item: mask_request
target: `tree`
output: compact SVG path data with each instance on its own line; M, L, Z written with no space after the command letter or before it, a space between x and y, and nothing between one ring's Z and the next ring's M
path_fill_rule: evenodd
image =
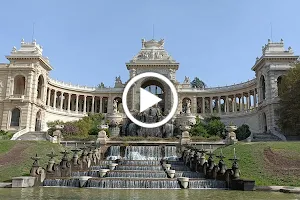
M279 116L277 123L281 130L286 133L294 133L300 135L300 114L299 116L300 110L300 64L296 64L295 67L291 68L286 75L282 77L281 83L279 89L280 94L279 107L276 111L278 112L276 112Z
M195 77L193 81L191 83L192 87L199 88L205 88L206 86L206 84L201 80L197 77Z
M196 118L196 123L192 128L190 131L190 135L193 136L200 136L207 137L208 135L207 136L207 131L205 127L205 124L203 124L198 116Z
M106 88L106 87L102 81L101 83L97 85L97 88Z

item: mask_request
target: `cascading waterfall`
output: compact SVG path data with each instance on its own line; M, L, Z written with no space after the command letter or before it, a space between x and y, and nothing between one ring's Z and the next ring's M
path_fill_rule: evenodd
M115 179L106 178L102 178L104 179L92 179L88 180L87 185L87 187L108 188L129 188L133 189L134 188L138 188L167 189L167 188L172 189L179 189L180 187L178 181L173 179L163 179L159 180L153 179L119 179L113 178Z
M107 177L111 177L128 178L167 178L167 176L165 172L163 171L140 171L134 170L136 171L111 171L107 173Z
M120 153L120 146L110 146L109 151L109 153L107 157L107 160L114 160L119 159L121 158Z
M120 170L143 170L154 171L163 170L161 165L147 165L149 166L145 165L119 165L115 167L117 168L115 169Z
M72 179L45 179L43 183L43 186L54 186L59 187L57 186L64 187L62 186L67 187L78 187L80 186L80 182L79 179L74 178Z
M214 188L226 188L226 183L225 181L213 180L190 180L189 184L189 188L192 189L197 189Z
M176 146L166 146L165 149L165 159L170 160L176 160L178 159L176 151L177 150Z
M72 176L74 177L79 176L88 176L95 177L99 177L99 172L98 170L94 170L92 171L82 171L72 172Z
M133 188L175 189L179 189L180 185L177 179L179 177L185 177L189 178L189 188L193 189L214 188L226 188L225 181L213 180L206 180L203 173L196 172L192 172L189 167L185 166L184 162L177 159L175 146L127 146L125 149L125 157L119 161L114 170L109 170L101 179L99 169L108 169L110 164L115 162L114 159L120 158L120 146L111 146L108 152L108 160L103 160L99 162L97 166L93 166L88 170L84 170L72 172L72 178L60 178L56 179L54 178L44 180L43 185L45 186L68 187L80 187L79 177L85 176L89 178L84 187L107 188L111 189L114 188L128 188L135 189ZM175 170L175 174L174 178L168 178L167 171L164 170L161 164L161 159L163 158L168 159L167 163L171 165L171 169Z
M125 160L121 163L124 165L160 165L160 161L156 160L137 160L139 161L135 160Z

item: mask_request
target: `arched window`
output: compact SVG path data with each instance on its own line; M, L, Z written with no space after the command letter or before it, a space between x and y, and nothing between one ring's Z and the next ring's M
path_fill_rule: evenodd
M185 113L187 112L188 103L190 107L191 103L191 99L187 97L185 97L182 101L182 112Z
M11 112L11 121L10 126L13 127L18 127L20 123L20 109L18 108L14 108Z
M118 97L117 97L113 99L117 101L117 108L120 113L121 113L125 112L123 110L122 102L122 98Z
M266 92L265 79L263 75L261 75L260 82L261 98L260 96L261 101L262 101L266 99Z
M40 75L38 79L37 92L37 98L40 99L41 99L44 94L44 79L42 75Z
M17 95L24 95L25 93L25 77L21 75L17 75L14 79L14 90L13 94L15 95L19 94Z

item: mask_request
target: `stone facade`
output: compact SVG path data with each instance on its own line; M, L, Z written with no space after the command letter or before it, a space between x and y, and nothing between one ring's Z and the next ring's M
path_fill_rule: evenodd
M57 120L69 121L79 119L89 113L113 113L113 102L117 99L119 112L122 116L122 93L125 86L120 77L116 77L115 88L96 88L69 84L51 79L49 73L52 67L47 57L42 56L42 47L34 41L29 43L22 41L20 49L13 47L11 54L7 58L9 63L0 65L0 121L1 129L18 132L18 136L30 131L43 131L47 130L46 122ZM157 41L153 40L147 41L142 39L142 48L138 54L126 64L129 74L129 79L138 74L149 71L163 74L173 82L178 91L179 101L177 113L184 112L186 102L190 102L190 109L193 114L203 117L211 115L217 115L226 123L232 122L237 125L248 124L254 133L270 132L280 134L276 124L276 115L274 111L278 103L278 88L281 78L298 58L290 47L285 51L283 41L276 43L269 41L262 49L262 56L257 59L252 69L255 73L255 78L246 82L229 86L206 88L191 88L190 80L187 76L182 84L176 80L176 73L180 64L174 60L164 48L164 40ZM142 87L156 90L161 89L161 93L166 99L170 97L170 92L163 83L153 79L139 81L131 90L128 96L129 109L133 111L138 109L139 92L138 88ZM165 101L162 105L166 114L173 102Z

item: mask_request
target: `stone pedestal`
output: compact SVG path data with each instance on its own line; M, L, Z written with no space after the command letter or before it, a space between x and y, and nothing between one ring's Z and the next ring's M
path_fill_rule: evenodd
M103 130L102 130L98 133L98 137L96 143L97 144L101 146L101 145L105 145L107 142L108 138L106 132Z
M110 137L115 137L119 136L120 132L120 130L119 126L110 126L109 131L110 129Z
M228 131L225 141L226 144L233 144L237 143L238 140L236 139L236 135L234 131L237 130L237 126L233 125L228 125L230 126L226 126L225 129Z
M12 187L15 188L20 188L33 187L35 185L36 177L28 176L24 176L20 177L13 177L12 180Z

